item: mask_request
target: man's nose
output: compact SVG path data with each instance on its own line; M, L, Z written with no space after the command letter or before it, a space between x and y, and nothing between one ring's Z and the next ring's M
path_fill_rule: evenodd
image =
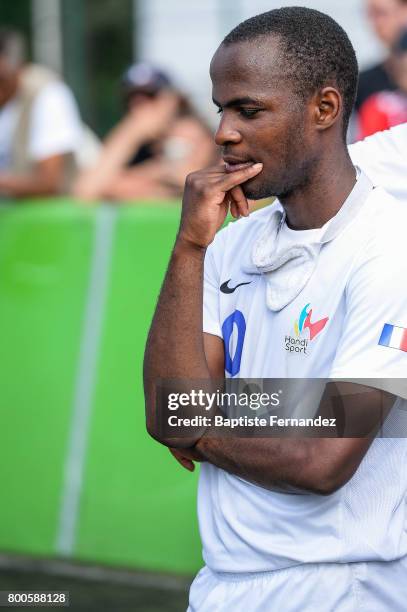
M230 143L237 144L241 139L241 135L240 133L225 116L223 116L215 133L215 141L217 145L221 146L225 146Z

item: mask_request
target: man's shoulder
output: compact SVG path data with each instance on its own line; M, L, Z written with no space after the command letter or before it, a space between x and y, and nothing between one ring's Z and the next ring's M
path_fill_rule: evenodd
M354 162L362 164L364 160L377 155L385 160L386 151L395 151L405 149L407 145L407 123L405 123L387 130L382 131L368 137L362 141L349 145L349 152Z
M407 202L407 183L406 179L407 161L407 122L388 130L377 133L361 141L349 146L349 153L353 163L365 171L374 184L383 186L406 206Z
M397 257L403 257L407 262L407 241L405 237L405 228L407 225L407 208L406 204L390 195L381 187L376 187L371 193L368 198L360 216L357 221L360 229L361 243L365 245L364 253L366 258L373 256L379 256L390 261Z
M38 64L30 63L25 66L21 72L19 79L19 95L24 97L28 96L32 98L36 95L51 83L58 82L60 79L58 75L47 67Z
M397 220L399 219L404 221L407 217L407 206L401 201L390 194L381 186L376 186L368 197L367 202L371 209L370 216L373 222L377 225L377 223L381 223L385 220L387 225L391 226L396 225L400 225Z
M391 229L400 226L400 222L404 222L407 218L407 206L401 201L390 194L381 186L375 186L367 198L366 203L362 210L367 221L367 226L371 231L377 229L378 226L382 226L384 231L385 228Z

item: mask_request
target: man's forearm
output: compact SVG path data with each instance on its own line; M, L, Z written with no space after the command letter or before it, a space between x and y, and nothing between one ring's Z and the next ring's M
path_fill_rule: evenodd
M129 197L127 194L117 194L113 193L115 188L115 181L120 179L120 174L127 163L137 152L140 148L144 140L141 132L138 134L137 125L130 113L114 128L108 136L103 146L96 164L89 169L82 172L77 181L74 187L74 194L78 197L87 200L92 200L102 197L122 199Z
M57 154L37 162L31 174L25 176L21 176L10 173L0 173L0 192L2 195L19 198L24 197L49 196L59 193L63 177L65 154Z
M157 412L156 385L159 380L200 380L210 378L204 350L202 327L203 266L205 250L178 240L173 251L148 338L144 366L144 377L146 397L147 425L150 434L159 439L157 425L160 416ZM203 432L198 432L194 440L180 440L180 446L191 446Z
M3 195L17 198L26 197L44 196L53 195L58 192L58 184L54 181L50 181L47 179L35 175L23 177L8 175L0 175L0 191Z
M147 428L151 435L168 447L191 448L205 432L205 426L197 428L188 437L175 439L160 432L160 418L167 407L158 405L157 383L163 379L169 382L177 378L177 392L191 392L196 385L213 391L216 384L210 378L218 372L224 374L222 350L222 368L214 367L216 361L213 355L209 357L210 368L206 358L203 331L203 292L204 258L206 249L213 241L217 232L225 221L229 208L234 216L249 215L248 203L239 185L259 173L262 168L261 164L246 165L235 172L228 173L225 166L220 164L191 174L186 178L180 228L177 240L158 302L147 342L144 365L144 382L146 401ZM200 416L192 403L184 409L188 416Z
M105 187L101 194L104 198L116 200L135 200L139 199L146 200L171 199L179 195L179 189L177 193L170 185L166 185L155 178L145 175L137 168L133 168L128 170L123 170L112 179Z
M307 491L320 494L331 492L331 483L325 482L322 475L317 485L318 478L315 477L314 462L316 440L272 438L263 439L259 438L210 437L204 435L197 443L193 450L195 457L201 461L207 461L228 472L267 489L284 492Z
M315 414L335 422L342 421L340 429L331 430L329 438L326 429L313 427L307 436L306 429L294 429L279 438L273 437L266 438L229 436L217 437L208 429L193 449L197 460L207 461L229 472L269 489L281 488L288 491L293 487L317 493L331 493L344 484L354 474L377 432L382 425L394 403L394 396L377 389L345 381L336 381L327 384ZM336 409L340 405L339 413Z

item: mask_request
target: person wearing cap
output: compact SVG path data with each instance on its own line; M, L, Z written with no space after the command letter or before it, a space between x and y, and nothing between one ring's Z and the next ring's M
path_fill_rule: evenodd
M168 76L162 71L147 63L138 63L127 69L123 75L122 86L126 113L123 118L107 137L97 164L89 171L80 176L74 190L78 197L87 200L105 199L118 200L156 199L175 198L181 195L185 179L188 173L213 161L216 155L216 151L210 130L198 116L185 96L176 89Z

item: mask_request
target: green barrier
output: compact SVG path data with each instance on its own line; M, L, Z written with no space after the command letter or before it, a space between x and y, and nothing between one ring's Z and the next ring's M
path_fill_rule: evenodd
M145 430L141 370L146 335L179 220L179 207L171 205L81 208L64 199L55 203L6 206L0 209L0 362L2 443L0 449L3 502L0 511L0 549L33 555L64 556L79 560L168 572L193 573L202 565L195 507L196 477L181 469L166 449L151 440Z

